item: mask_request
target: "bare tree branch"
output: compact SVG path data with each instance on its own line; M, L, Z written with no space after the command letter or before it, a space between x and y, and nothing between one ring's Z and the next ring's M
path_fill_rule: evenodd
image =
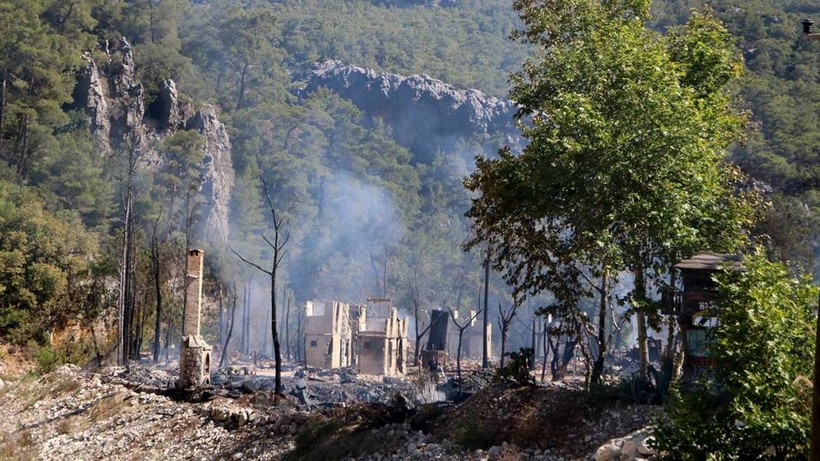
M261 267L255 263L250 261L245 258L240 254L233 249L231 249L232 252L244 262L256 268L262 272L268 275L269 275L273 274L271 272Z

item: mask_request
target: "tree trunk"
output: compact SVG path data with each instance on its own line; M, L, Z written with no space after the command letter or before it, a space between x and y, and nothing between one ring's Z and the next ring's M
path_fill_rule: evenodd
M217 291L217 344L222 344L224 337L224 324L225 320L224 317L224 302L222 285L220 284Z
M601 278L601 285L599 289L600 300L599 304L597 334L596 340L598 348L598 354L592 365L591 375L590 379L591 383L598 384L602 383L603 372L607 347L606 322L608 306L608 277L607 270L604 268Z
M638 379L644 382L647 380L647 372L649 359L648 356L648 342L646 316L645 310L646 296L646 291L643 267L633 270L635 282L635 300L637 304L637 310L636 314L639 356L639 364Z
M154 234L152 237L152 263L154 271L154 283L156 303L156 316L154 333L153 354L153 363L159 362L160 348L162 304L161 281L159 247L156 234L157 228L155 224L154 229Z
M461 368L461 362L462 340L463 336L464 328L459 328L459 335L457 351L457 375L458 379L459 395L461 394L462 379Z
M243 305L242 310L240 348L240 353L247 355L249 352L249 326L248 322L249 316L249 310L251 291L250 283L246 281L243 291Z
M123 254L120 269L120 293L118 305L119 314L118 325L119 329L118 333L119 337L117 352L118 352L118 363L125 366L128 362L128 351L129 337L128 333L130 329L128 319L130 315L129 310L131 286L130 288L131 276L131 257L130 253L131 231L132 186L133 172L129 170L126 188L125 209L123 244Z
M484 301L483 332L482 361L482 369L489 369L489 349L488 344L489 328L488 311L489 313L488 304L489 276L490 270L489 249L488 252L488 256L485 262L484 287ZM502 356L503 358L503 351Z
M548 327L546 319L543 324L542 341L543 352L542 363L541 382L544 383L545 379L547 364L547 358L550 348L550 344L548 338Z
M247 74L250 66L250 62L249 61L244 64L241 74L239 92L236 105L235 110L238 110L242 108L243 101L245 96Z
M506 359L506 347L508 335L508 324L505 323L502 327L501 336L501 350L500 363L499 367L503 369L505 365Z
M552 381L562 381L565 377L569 362L573 358L575 345L577 344L578 338L571 339L573 340L568 339L565 343L563 353L559 355L556 352L554 359L554 364ZM553 350L557 352L557 348Z
M282 395L281 371L282 363L277 325L276 304L276 275L278 267L279 250L274 249L274 262L271 273L271 328L275 360L275 395ZM279 239L277 234L276 240Z
M237 297L236 283L234 282L232 286L232 300L229 318L228 332L224 341L224 346L223 346L218 367L221 368L224 366L224 361L226 356L228 356L229 346L235 322L235 314L237 301L238 295Z
M22 182L26 164L29 146L29 119L28 115L24 115L21 120L22 145L20 146L16 173L18 182Z
M289 292L286 297L285 316L285 340L286 352L285 356L289 359L291 358L290 343L290 315L291 299L292 297Z
M7 98L7 84L8 76L5 72L3 75L2 83L0 83L0 155L3 155L4 133L5 109Z
M297 361L303 361L304 357L304 326L303 322L304 314L304 309L300 308L297 312L297 319L296 342L296 349L295 354ZM354 358L356 355L354 353Z
M532 356L529 362L529 370L533 372L536 368L536 360L537 356L536 341L537 343L536 334L536 317L534 316L532 321L531 330L531 342Z

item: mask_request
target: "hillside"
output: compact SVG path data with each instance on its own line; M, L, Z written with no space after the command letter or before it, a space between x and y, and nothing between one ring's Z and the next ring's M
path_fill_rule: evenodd
M4 0L0 9L0 76L4 87L0 115L0 201L2 205L0 337L20 345L46 346L55 331L72 326L84 332L64 354L40 350L46 368L74 356L104 358L111 349L118 306L128 312L132 357L157 343L156 356L178 342L184 251L203 246L208 254L208 340L225 339L227 310L241 298L241 286L251 283L254 323L266 323L267 281L232 252L263 262L271 256L259 234L271 229L270 204L285 218L290 238L280 274L280 306L293 306L287 325L297 332L300 320L295 307L313 298L360 300L372 295L389 297L407 313L418 303L426 308L446 305L466 313L483 295L482 254L461 251L472 232L464 214L471 202L462 180L473 170L475 154L495 155L498 149L519 140L506 99L509 74L520 69L530 50L508 37L520 24L510 3L485 0L446 2L338 1L184 1ZM776 257L811 267L818 247L818 90L816 45L799 39L799 20L819 13L810 1L722 1L709 3L735 36L748 76L732 88L750 112L753 130L727 156L768 189L772 208L753 234ZM660 31L684 21L695 2L667 1L654 4L654 26ZM499 274L491 273L487 306L509 303L509 291ZM514 323L509 348L528 344L529 320ZM526 316L552 301L551 293L538 293L526 305ZM261 349L268 341L261 327L250 342ZM269 184L270 203L264 200L260 177ZM96 68L101 81L90 89Z

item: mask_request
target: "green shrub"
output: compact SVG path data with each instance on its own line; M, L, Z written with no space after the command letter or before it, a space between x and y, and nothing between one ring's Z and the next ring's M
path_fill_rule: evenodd
M529 365L534 351L530 348L520 348L518 352L510 352L510 360L504 367L497 370L496 375L496 379L511 379L521 385L533 383L534 379L530 374Z
M806 383L813 370L817 295L818 290L809 279L792 277L786 265L767 261L760 253L746 258L743 270L723 274L718 277L719 296L714 344L710 348L710 354L716 363L715 375L684 394L674 394L668 407L668 419L660 422L657 432L657 446L668 459L697 460L710 459L802 459L808 456L811 404L811 390Z

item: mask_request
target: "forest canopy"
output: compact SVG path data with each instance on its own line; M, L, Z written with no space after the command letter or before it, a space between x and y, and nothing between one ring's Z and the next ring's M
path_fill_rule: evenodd
M4 287L30 284L36 293L5 288L3 337L16 328L25 312L70 309L57 300L67 281L103 275L114 278L126 227L124 192L128 167L128 148L107 157L96 148L88 116L74 101L77 75L91 58L103 68L120 58L117 45L124 36L130 44L149 111L159 99L165 80L172 78L186 104L214 106L231 139L235 185L229 205L233 246L249 255L263 251L246 243L271 225L261 207L259 176L267 179L275 202L291 224L292 250L284 268L289 288L299 301L323 296L356 300L371 295L388 295L403 309L411 309L410 283L419 285L423 304L472 308L482 283L481 254L463 252L461 245L471 237L470 222L464 217L472 197L461 183L474 169L476 155L496 156L499 148L513 143L518 133L457 138L444 149L420 154L397 142L396 132L376 113L368 113L328 89L305 95L300 91L315 62L331 59L401 75L425 74L460 88L476 88L493 96L508 97L510 77L533 52L532 45L508 38L523 25L510 1L476 0L453 2L448 7L408 6L366 0L309 1L62 0L0 0L0 78L3 90L0 108L0 152L4 201L0 223L16 222L32 234L14 238L77 247L82 261L46 251L23 254L9 242ZM816 46L799 38L800 19L819 13L811 1L719 1L709 5L731 34L731 57L741 57L746 76L730 88L737 106L749 111L750 125L743 138L728 148L729 160L769 191L770 210L754 231L774 257L811 269L817 257L820 90ZM135 265L145 278L135 280L135 297L145 306L155 301L150 286L152 253L169 265L159 269L172 310L180 307L172 281L179 271L179 254L190 244L207 245L215 259L211 275L222 288L250 275L222 247L189 231L203 198L178 193L202 182L195 169L202 141L194 132L180 131L160 145L165 167L135 178L133 210ZM673 34L703 3L669 0L652 3L647 22L657 34ZM510 291L498 274L492 274L490 299L509 300ZM712 83L691 68L690 76L706 89ZM62 316L42 316L53 326ZM40 223L23 226L23 217ZM696 47L686 59L698 58ZM20 214L21 205L35 210ZM143 325L152 325L150 312Z

